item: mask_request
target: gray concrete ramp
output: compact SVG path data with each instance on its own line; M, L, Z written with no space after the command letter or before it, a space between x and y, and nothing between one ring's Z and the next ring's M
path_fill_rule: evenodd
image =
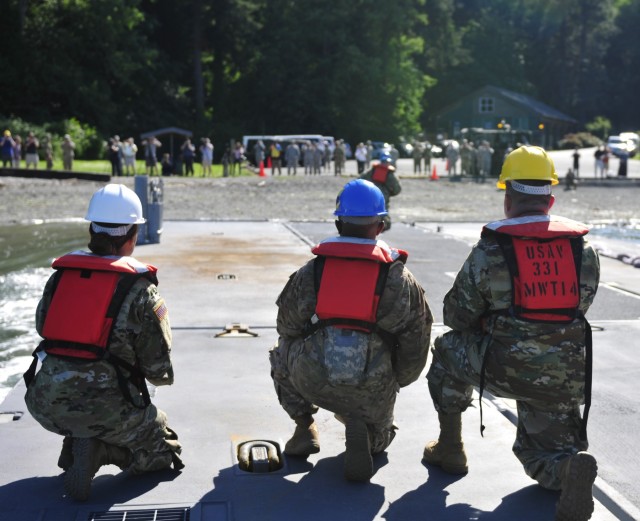
M103 467L94 481L90 500L83 505L63 496L62 472L56 466L62 438L43 430L24 409L24 385L17 386L0 407L1 413L23 413L20 419L0 423L0 520L41 521L107 519L188 519L192 521L314 520L387 521L439 520L552 520L558 494L541 489L525 475L511 448L515 434L507 402L484 398L485 437L480 438L478 400L463 416L463 432L469 459L470 473L463 477L450 476L420 462L424 443L438 436L438 425L423 375L417 382L401 390L395 410L399 433L387 452L375 457L376 472L370 483L351 483L343 480L344 428L328 411L318 412L321 452L306 459L283 457L281 469L263 474L240 470L236 456L240 443L264 439L281 451L295 426L279 405L270 377L268 350L277 341L275 300L291 273L311 257L308 244L317 235L331 233L330 223L289 224L273 222L167 222L159 244L137 248L136 257L159 266L160 290L168 305L173 328L176 384L155 390L154 403L166 412L183 445L184 471L167 471L132 477L112 466ZM434 311L440 312L442 294L452 279L441 274L459 269L459 254L435 258L433 251L466 253L467 246L414 227L399 227L384 238L392 244L415 252L411 268L426 287L442 288L429 297ZM259 336L233 334L218 337L226 324L242 323ZM624 519L597 501L594 520ZM434 335L445 331L442 325L435 326Z

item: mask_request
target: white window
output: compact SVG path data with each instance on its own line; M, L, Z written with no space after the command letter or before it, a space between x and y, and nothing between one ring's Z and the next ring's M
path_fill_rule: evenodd
M479 100L479 111L481 114L486 113L493 113L494 111L494 98L486 97L480 97Z

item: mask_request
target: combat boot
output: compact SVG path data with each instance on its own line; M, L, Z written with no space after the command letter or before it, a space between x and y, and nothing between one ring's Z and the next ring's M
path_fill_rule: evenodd
M560 464L561 494L556 506L555 521L585 521L591 518L594 508L594 503L592 493L593 484L597 475L597 463L594 457L586 452L578 452L578 453L561 461Z
M72 466L73 462L73 458L72 447L73 439L69 436L64 436L63 442L62 449L57 463L58 467L66 471Z
M64 487L67 494L78 501L86 501L90 494L91 482L96 473L101 466L109 464L114 464L124 470L131 464L132 456L130 449L109 445L95 438L73 438L72 447L73 463L66 473L64 479Z
M450 474L464 474L468 473L467 459L461 435L461 414L448 414L438 413L440 428L439 440L429 442L425 447L423 455L423 459L426 463L439 466L446 472Z
M347 480L354 481L368 481L373 475L373 464L371 452L371 445L368 428L365 422L359 419L351 418L346 420L345 433L345 442L346 448L344 466L344 475Z
M296 428L293 435L286 444L284 452L289 455L294 456L308 456L319 452L320 450L317 426L314 421L312 415L308 414L294 418L296 424Z

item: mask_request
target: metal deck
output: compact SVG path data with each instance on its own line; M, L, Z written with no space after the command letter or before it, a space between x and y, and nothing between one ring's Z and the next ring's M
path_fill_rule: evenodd
M41 521L108 519L188 519L192 521L313 520L377 520L398 521L427 520L552 520L558 494L544 490L526 476L511 450L515 432L511 403L486 397L484 407L485 437L480 438L477 403L463 415L463 433L471 471L464 477L448 475L420 462L425 442L438 436L438 424L424 377L400 392L395 410L399 433L387 452L374 457L375 475L368 484L346 482L343 477L344 427L324 410L317 414L322 451L306 460L284 457L282 469L268 473L249 473L237 467L237 445L249 440L270 440L281 449L295 427L278 403L270 376L268 349L277 341L275 300L290 274L311 257L308 244L335 232L331 223L227 222L166 222L160 244L137 247L135 257L159 266L160 291L167 301L174 335L173 355L176 377L175 386L158 388L153 402L168 414L170 426L179 434L186 466L182 472L168 471L133 477L113 466L102 467L94 481L90 501L81 504L64 496L62 474L56 465L62 438L43 430L25 410L23 384L18 385L0 406L0 413L22 412L20 420L2 413L0 426L0 520ZM470 248L465 242L424 227L397 225L383 238L392 245L410 250L409 267L425 287L437 322L442 322L441 300ZM617 491L598 477L594 520L638 519L638 510ZM619 342L619 335L640 335L639 320L610 321L594 341L598 345ZM245 323L258 337L216 337L228 323ZM594 379L614 361L597 359ZM596 423L598 405L595 394L591 422ZM604 305L600 316L607 319L608 307ZM435 326L434 335L445 330L442 325Z

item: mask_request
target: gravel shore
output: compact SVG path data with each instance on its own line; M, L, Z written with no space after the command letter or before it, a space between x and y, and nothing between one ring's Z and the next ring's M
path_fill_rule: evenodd
M309 220L331 220L337 192L350 178L329 175L315 176L275 177L189 178L176 177L164 178L164 220L266 220L277 219L294 221ZM482 184L464 181L453 183L444 178L436 181L401 177L402 193L391 200L391 214L394 222L485 222L501 218L503 193L495 188L495 180ZM93 181L3 177L0 180L0 224L4 225L35 220L57 220L84 217L91 194L105 184ZM555 188L556 202L553 213L589 223L612 220L627 220L638 216L638 184L619 184L604 186L581 186L575 191L565 191L561 185ZM111 179L134 188L133 177Z

